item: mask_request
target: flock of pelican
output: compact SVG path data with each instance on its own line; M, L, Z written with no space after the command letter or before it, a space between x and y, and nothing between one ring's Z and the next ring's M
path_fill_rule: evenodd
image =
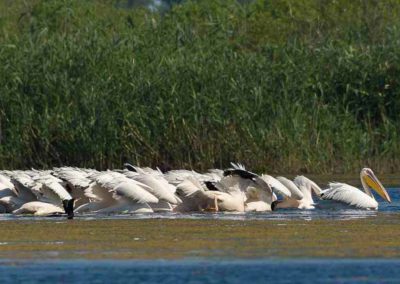
M344 183L329 183L329 187L323 190L314 182L304 176L297 176L293 181L283 177L275 177L265 174L259 175L246 170L243 165L231 163L233 167L225 170L213 169L203 174L190 170L173 170L163 173L159 169L143 168L125 164L123 170L103 171L70 167L61 167L50 170L0 171L0 213L31 214L38 216L65 215L71 220L75 214L90 212L110 214L114 213L191 212L209 211L214 212L224 211L235 212L272 211L284 208L311 209L327 206L336 208L347 206L375 211L378 206L371 189L381 196L386 202L391 202L390 196L370 168L361 169L360 178L364 191ZM318 202L313 201L317 198Z

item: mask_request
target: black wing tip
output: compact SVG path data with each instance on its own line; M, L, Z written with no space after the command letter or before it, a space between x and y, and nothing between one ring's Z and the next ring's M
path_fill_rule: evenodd
M226 176L233 175L237 175L243 178L248 179L252 179L252 180L259 176L253 173L246 170L240 169L228 169L224 171L223 175Z
M213 191L218 191L220 190L216 187L214 182L210 181L206 181L204 182L208 190Z
M124 163L123 165L125 168L126 169L129 171L137 172L133 165L132 165L129 163Z

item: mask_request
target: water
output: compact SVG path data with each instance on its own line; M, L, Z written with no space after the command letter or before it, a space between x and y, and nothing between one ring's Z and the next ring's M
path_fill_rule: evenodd
M388 188L393 203L380 202L379 211L371 211L351 209L341 210L282 210L270 213L248 213L244 214L220 213L198 213L188 214L166 213L126 215L78 215L76 219L83 222L67 222L64 217L25 217L9 215L0 215L4 229L6 224L17 223L27 228L25 233L19 225L15 230L20 230L20 237L7 240L0 234L0 272L0 283L157 283L294 283L400 283L400 260L399 256L400 244L398 240L400 203L400 188ZM186 231L192 229L198 233L178 232L187 219L212 225L204 231L186 227ZM176 236L170 239L162 219L178 220ZM93 219L106 222L92 228L97 235L92 241L83 232L85 225L94 227ZM206 244L187 248L187 251L174 251L175 242L187 246L191 242L204 242L204 238L210 241ZM130 237L129 243L111 247L110 239ZM75 230L82 236L62 235L74 228L62 231L69 224L75 226L83 226ZM111 226L113 221L129 221L112 228L114 235L104 231L104 226ZM267 230L260 232L255 225L248 225L254 220L261 220ZM44 237L34 237L31 230L43 231ZM337 247L327 247L324 241L334 242L338 241ZM321 236L320 230L331 230L332 235ZM209 246L220 240L224 242L216 249ZM289 248L295 253L286 258L284 250ZM262 239L277 233L279 229L279 234L264 243ZM376 249L377 240L387 243ZM150 231L143 223L158 227ZM61 231L53 237L50 233L56 229ZM376 258L361 259L366 256L380 255ZM115 260L124 255L130 260ZM94 244L98 245L92 249L84 249ZM217 221L233 220L228 224ZM245 250L235 249L241 245ZM267 253L257 254L261 249ZM304 231L295 230L304 226ZM374 253L364 254L375 249ZM132 226L138 226L136 232ZM86 260L93 257L97 260ZM240 229L244 223L246 228ZM160 244L153 245L158 240Z
M198 261L194 260L178 261L92 261L83 260L63 261L53 261L15 262L7 261L0 263L0 283L148 283L258 283L358 283L399 283L400 275L400 260L386 260L372 259L362 260L312 259L302 259L292 260L278 259L276 260L259 260L209 261Z

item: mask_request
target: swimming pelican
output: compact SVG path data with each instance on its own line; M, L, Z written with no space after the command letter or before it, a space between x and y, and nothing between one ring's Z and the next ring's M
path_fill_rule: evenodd
M176 207L175 211L179 212L202 211L213 211L217 212L220 211L241 212L245 212L245 196L243 192L246 189L241 187L246 186L235 177L229 176L222 179L217 184L207 183L205 184L212 190L205 190L199 180L190 175L188 178L178 185L178 191L181 195L183 202Z
M139 171L135 172L129 171L122 173L128 178L147 186L145 189L158 198L159 202L157 203L151 203L150 205L155 212L164 211L172 211L173 207L182 202L176 194L176 187L168 182L164 177L161 172L157 172L153 170L153 172L147 171L148 172L143 171L141 172Z
M89 198L85 196L84 191L89 186L92 181L87 177L90 175L88 172L85 172L78 168L68 167L62 167L60 168L54 168L52 174L58 178L64 181L64 185L67 190L75 200L74 205L76 208L80 206L89 202Z
M20 214L32 214L36 216L47 216L55 214L60 214L64 213L64 210L60 207L56 205L49 203L38 201L33 201L25 203L21 206L21 207L13 211L13 214L19 215ZM68 216L68 219L72 219L72 217Z
M73 208L74 200L61 184L61 180L51 175L49 171L44 171L30 170L28 171L15 171L9 172L10 179L13 185L12 189L15 196L12 195L1 198L2 205L7 208L7 211L12 210L13 213L18 214L31 213L35 214L35 209L40 210L39 214L41 215L47 213L59 213L63 206L69 220L73 218ZM36 202L33 204L28 204L22 209L21 209L26 203Z
M228 169L224 171L224 176L235 176L241 179L241 182L247 181L248 183L246 187L241 187L245 189L246 198L245 203L245 211L272 211L271 204L276 198L271 186L268 182L268 176L264 175L260 176L256 174L249 171L245 170L244 166L237 164L232 163L233 169ZM290 195L290 192L285 194ZM285 191L286 190L282 190L281 193ZM286 189L287 192L289 191Z
M73 219L74 215L74 199L62 184L64 182L60 179L51 175L49 171L37 174L39 175L32 179L38 184L34 185L38 188L42 195L39 199L39 201L43 201L51 204L55 206L59 206L62 205L64 209L68 219ZM45 207L45 210L42 211L46 212L51 211L50 207ZM33 208L43 208L39 207L33 206Z
M117 172L108 171L104 172L96 173L89 178L94 180L86 190L85 188L85 194L92 202L83 205L76 209L77 212L92 211L103 213L122 212L126 211L140 213L153 211L149 204L154 203L158 203L159 199L151 193L148 186L125 176L125 175Z
M292 195L291 197L287 197L282 200L278 200L273 202L272 206L274 210L281 208L287 208L310 209L314 209L315 205L314 201L312 197L312 193L315 193L315 195L320 196L322 190L316 183L309 179L304 176L297 176L293 182L288 179L284 177L277 177L278 180L283 184L291 191Z
M376 210L378 207L378 203L375 199L371 191L372 188L375 191L385 200L390 203L391 199L387 192L381 183L370 168L363 168L360 173L361 182L364 192L355 187L344 183L340 183L334 182L329 184L329 188L321 192L321 199L326 200L331 200L342 203L346 205L362 209L372 209Z

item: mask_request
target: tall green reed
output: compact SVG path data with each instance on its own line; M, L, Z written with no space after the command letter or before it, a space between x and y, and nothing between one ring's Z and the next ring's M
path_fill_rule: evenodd
M18 1L5 8L9 13L4 17L0 27L4 32L0 39L0 168L47 167L58 165L73 165L98 168L119 167L124 161L153 166L162 164L203 170L210 167L227 167L230 161L240 161L257 171L286 172L315 172L320 173L358 171L364 164L386 172L396 171L399 164L399 123L400 97L398 89L399 51L397 47L398 26L396 18L400 7L399 1L378 2L374 1L258 1L242 5L234 1L187 1L163 15L143 9L126 10L116 8L111 1L35 1L28 4ZM361 17L359 13L367 13L370 17ZM333 20L339 16L342 22Z

